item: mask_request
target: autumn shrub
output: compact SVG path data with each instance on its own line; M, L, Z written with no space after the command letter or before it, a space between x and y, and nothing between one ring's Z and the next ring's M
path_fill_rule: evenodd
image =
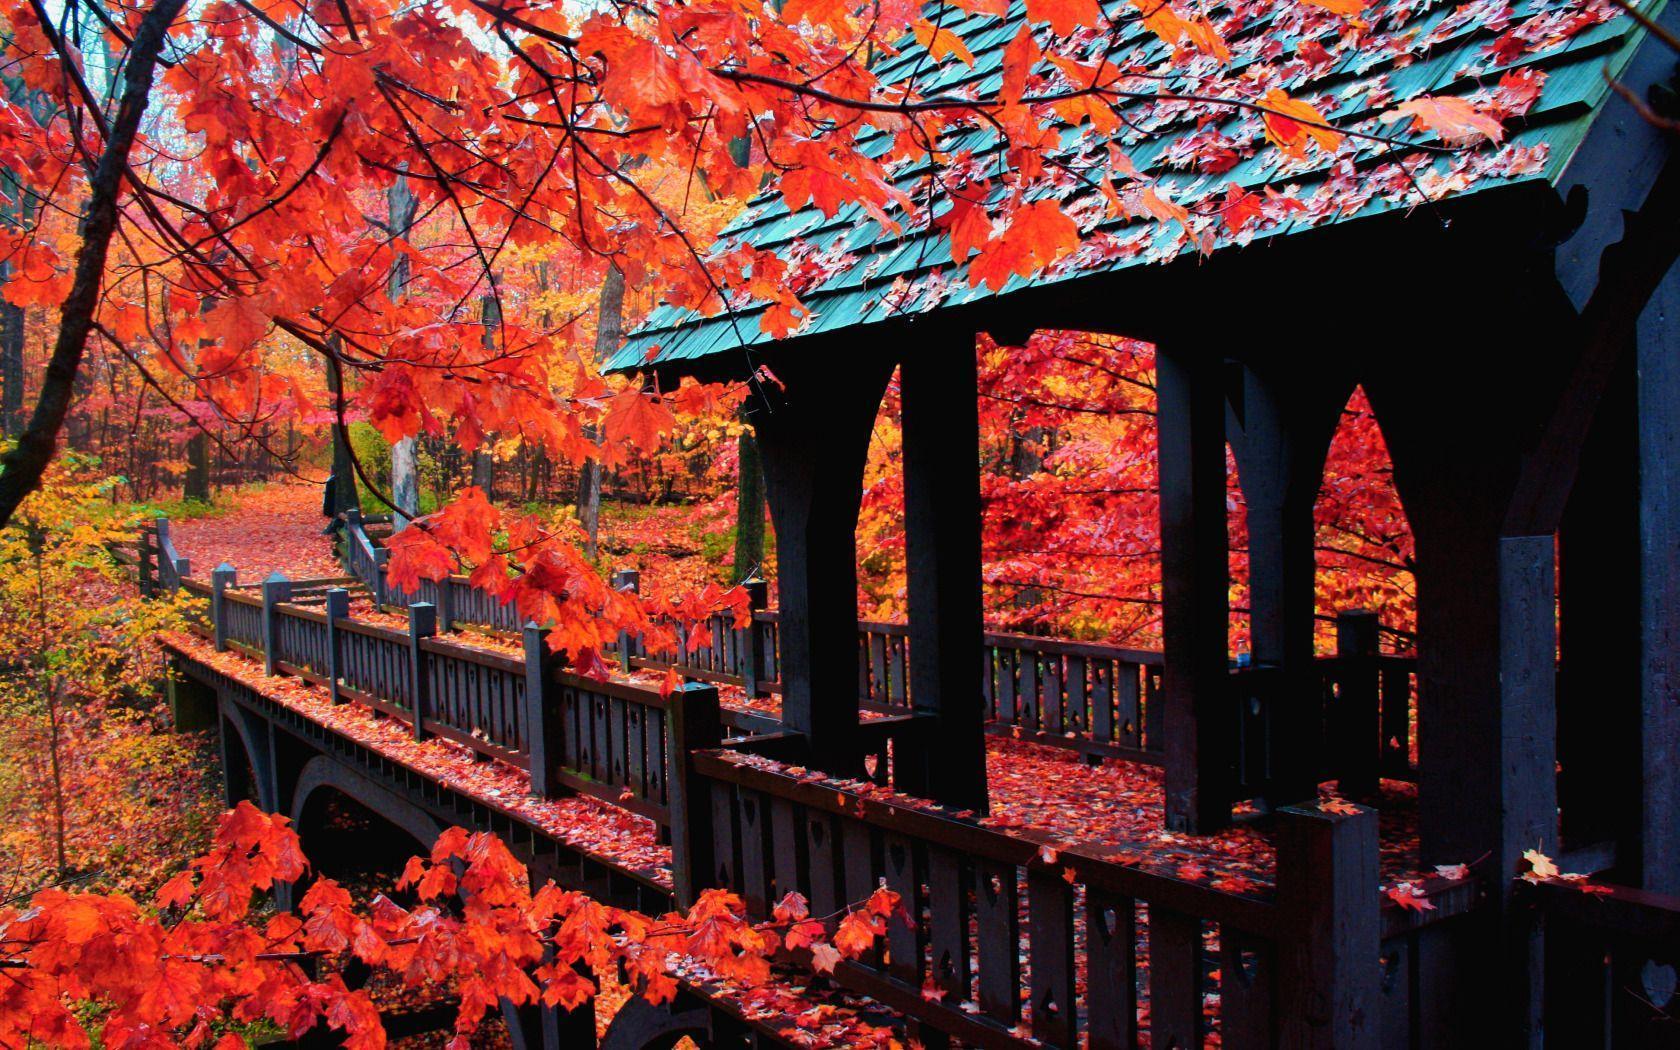
M180 629L192 600L179 596L150 601L140 599L110 554L110 545L133 538L142 514L135 508L108 500L116 480L100 474L96 461L72 455L60 460L0 537L0 809L9 817L0 827L0 895L9 896L63 878L143 892L185 860L179 852L204 842L215 812L214 753L205 739L168 733L161 657L150 641L155 632Z

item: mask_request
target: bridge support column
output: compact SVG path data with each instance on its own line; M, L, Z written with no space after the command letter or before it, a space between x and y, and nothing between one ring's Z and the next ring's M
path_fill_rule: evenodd
M1227 712L1228 584L1225 464L1225 414L1220 362L1215 358L1159 348L1156 359L1165 712L1165 800L1167 828L1178 832L1208 833L1229 823L1231 802L1229 782L1234 716Z
M807 352L774 365L780 391L766 385L749 411L762 454L769 506L776 532L780 615L779 630L783 722L806 736L810 750L807 762L827 773L850 775L863 766L857 738L858 704L857 580L855 536L870 435L893 364L887 357L853 359L837 369L832 358Z
M973 334L959 328L948 341L907 352L900 366L903 437L905 522L906 526L910 692L916 710L938 720L929 739L939 742L915 755L895 755L895 784L900 790L984 814L988 806L982 684L981 508L979 471L976 351Z

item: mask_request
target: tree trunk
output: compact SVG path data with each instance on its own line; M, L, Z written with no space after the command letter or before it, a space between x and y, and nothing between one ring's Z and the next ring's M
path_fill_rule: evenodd
M211 479L209 443L207 434L200 428L189 439L186 450L188 463L183 486L183 498L190 500L196 500L206 503L211 501Z
M333 464L325 508L329 516L335 517L348 510L360 508L359 490L357 484L347 428L342 422L335 422L331 429L333 452ZM328 360L328 388L336 407L342 400L342 370L336 361ZM336 352L339 338L333 335L328 338L329 345Z
M23 309L10 303L0 303L0 426L7 437L15 437L22 432L25 421L25 362L24 358L25 338L25 314ZM11 268L9 264L0 264L0 284L10 279Z
M98 305L110 243L117 228L120 192L130 152L149 99L156 63L168 30L186 0L158 0L139 22L125 64L123 94L90 184L88 204L81 225L81 239L73 282L60 313L60 325L32 417L12 450L0 462L0 526L8 524L19 505L37 487L54 454Z
M624 276L616 265L609 265L600 295L595 352L596 365L600 364L608 354L617 349L622 339ZM590 559L596 558L598 551L598 532L602 477L600 462L592 458L585 462L580 470L577 505L579 519L586 533L585 552ZM600 435L592 428L585 428L585 436L598 441Z
M759 575L764 556L766 505L762 470L755 434L750 428L743 428L738 439L738 468L736 538L734 553L733 580L738 583L752 575Z
M405 437L394 443L391 452L391 497L396 505L393 509L393 531L399 531L419 514L418 456L415 437ZM389 229L393 237L406 236L413 224L417 200L404 177L397 177L387 194ZM406 254L398 253L392 264L388 294L393 303L403 297L410 278L410 261Z

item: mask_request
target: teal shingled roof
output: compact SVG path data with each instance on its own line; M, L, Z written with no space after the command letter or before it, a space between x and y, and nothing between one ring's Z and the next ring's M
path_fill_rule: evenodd
M1420 204L1423 190L1436 200L1523 181L1557 180L1611 90L1603 74L1623 69L1645 32L1600 0L1471 0L1376 0L1360 15L1372 28L1355 46L1340 39L1346 22L1311 6L1280 3L1239 31L1219 23L1232 50L1231 65L1220 76L1223 91L1246 70L1317 106L1336 126L1396 134L1406 123L1378 124L1377 115L1416 95L1457 95L1487 104L1505 73L1543 72L1543 89L1527 111L1506 121L1506 141L1448 155L1409 154L1404 172L1394 147L1348 138L1333 159L1315 149L1301 163L1262 143L1259 117L1222 107L1177 102L1132 108L1127 126L1110 140L1088 127L1061 127L1063 156L1093 158L1113 141L1162 195L1189 206L1226 193L1229 182L1267 197L1263 219L1236 238L1212 217L1194 220L1211 251ZM796 290L812 315L789 339L967 302L1037 284L1170 259L1196 250L1177 223L1107 215L1090 181L1069 179L1055 192L1083 227L1084 243L1076 253L1033 278L1012 278L999 290L970 286L963 267L953 265L946 236L925 222L925 187L915 215L896 214L904 229L886 230L854 204L829 217L811 205L790 214L774 189L758 198L724 232L719 246L745 241L795 262ZM691 310L659 306L607 364L609 371L679 362L773 341L758 325L763 303L739 302L731 313L704 317ZM973 14L947 21L975 55L974 68L951 56L934 65L912 44L880 70L888 84L914 72L923 94L975 91L984 99L998 90L1002 52L1024 18L1024 0L1014 0L1007 18ZM1000 139L986 126L953 130L944 144L951 155L970 150L977 163L996 162ZM1199 170L1193 134L1227 136L1234 164L1217 174ZM1134 20L1127 46L1168 69L1166 48ZM1195 77L1219 72L1205 57L1176 70L1167 90L1195 91ZM915 197L928 168L907 164L891 172L898 187ZM890 145L886 134L866 133L862 148L879 152ZM1523 40L1527 49L1493 50L1494 40ZM1403 133L1416 142L1437 142L1431 133ZM1125 194L1129 184L1114 172L1115 187ZM1006 192L994 179L994 200Z

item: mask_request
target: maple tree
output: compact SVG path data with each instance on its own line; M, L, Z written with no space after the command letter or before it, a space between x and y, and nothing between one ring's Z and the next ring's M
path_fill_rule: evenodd
M638 296L713 313L763 304L759 324L774 335L795 331L810 315L799 294L844 261L813 249L784 258L736 241L710 246L719 215L770 180L788 208L859 206L889 229L938 223L951 229L951 255L971 283L991 286L1063 264L1082 248L1099 214L1131 214L1176 227L1186 244L1231 236L1300 204L1250 195L1186 203L1113 149L1072 162L1053 141L1059 123L1112 133L1128 105L1194 103L1241 117L1286 157L1327 157L1350 141L1451 149L1399 138L1382 122L1334 127L1317 103L1236 68L1224 38L1251 17L1273 16L1277 33L1362 32L1362 3L1265 0L1217 17L1190 5L1034 0L1006 49L997 93L945 92L936 71L976 60L947 13L1002 16L1004 6L794 2L777 11L718 0L573 9L475 0L413 6L377 0L336 3L70 3L59 18L24 0L6 6L8 68L42 106L8 108L0 125L0 162L40 221L9 226L7 302L59 315L34 413L0 470L0 521L10 516L47 464L84 369L121 365L185 427L214 427L217 442L273 444L277 427L366 420L390 440L446 436L470 456L485 442L551 462L612 464L659 451L678 419L669 403L691 394L605 381L594 372L586 308L564 315L538 275L575 274L574 290L618 271ZM558 614L640 623L616 602L583 599L573 530L528 527L521 547L530 557L502 560L516 593L547 591ZM1522 111L1539 90L1533 76L1473 101L1409 99L1393 113L1447 143L1496 138L1500 120ZM977 126L1007 138L1007 169L940 143ZM414 217L396 229L372 219L399 179L413 192ZM908 41L920 41L927 77L886 80L881 71ZM395 550L399 573L442 572L444 560L419 540ZM1209 135L1193 147L1215 173L1236 159L1229 138ZM1146 71L1135 27L1166 46L1172 77ZM456 528L420 528L475 571ZM905 192L894 179L906 165L924 165L923 191ZM1075 205L1060 191L1087 178L1102 191ZM1564 33L1610 16L1594 6ZM357 465L362 484L381 502L389 496ZM727 402L750 394L743 388L697 396ZM276 458L293 462L299 449L289 437Z
M574 1009L591 1002L599 975L622 968L638 993L660 1003L675 995L674 958L703 964L713 974L751 984L767 980L777 950L804 950L820 972L872 948L890 920L907 921L896 895L885 887L833 916L813 916L798 893L782 899L769 922L748 923L741 900L727 891L706 891L688 911L653 917L609 907L548 882L533 890L526 869L495 836L453 828L443 833L427 855L409 860L399 886L412 887L418 904L406 909L383 895L360 907L343 886L324 876L311 880L295 912L260 916L252 900L279 882L295 882L309 872L296 834L285 818L242 803L223 817L210 851L160 887L150 907L122 895L47 888L20 904L0 905L0 1042L85 1048L93 1035L109 1047L244 1046L237 1032L216 1033L228 1023L266 1020L295 1037L319 1026L342 1033L347 1048L375 1048L386 1045L377 1007L364 987L351 988L337 968L312 965L353 959L411 985L449 983L460 997L451 1047L459 1047L501 1000ZM94 1028L70 1006L79 1002L98 1007Z
M106 492L114 484L92 461L74 455L58 462L0 536L0 559L10 568L0 579L0 752L0 806L10 818L0 830L0 895L7 896L68 877L128 889L144 889L159 870L167 870L181 841L193 842L208 829L214 809L206 803L209 759L199 739L158 733L169 714L161 705L162 663L148 639L157 632L181 628L187 603L179 598L142 602L111 558L107 544L131 539L139 521L132 509L111 506Z

